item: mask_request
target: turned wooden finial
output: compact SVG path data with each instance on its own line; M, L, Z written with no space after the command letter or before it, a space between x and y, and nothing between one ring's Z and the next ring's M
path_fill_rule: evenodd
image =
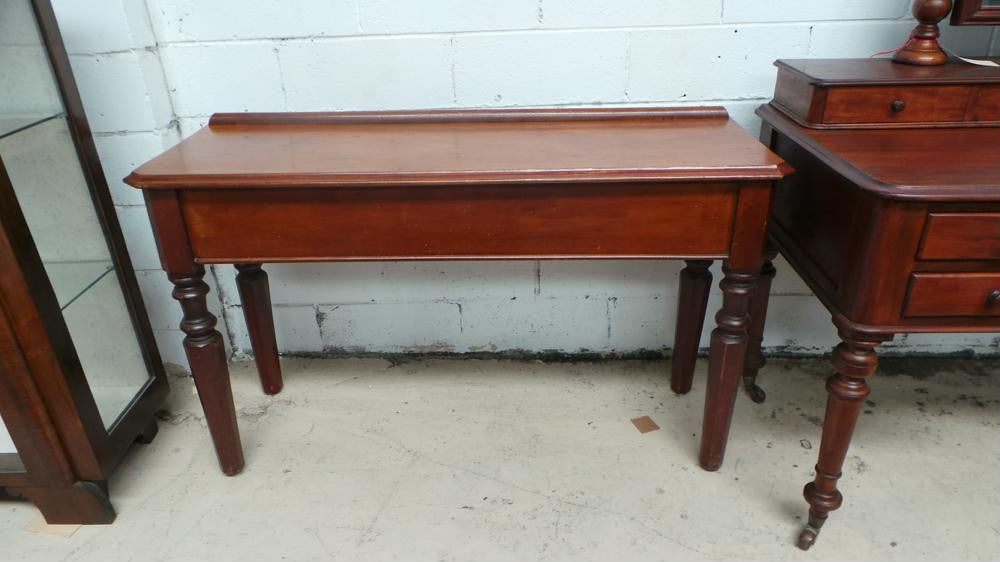
M937 24L948 15L952 7L952 0L916 0L913 5L912 12L918 23L913 30L907 42L893 57L894 62L916 65L941 65L947 62L948 56L942 49L937 38L941 35Z

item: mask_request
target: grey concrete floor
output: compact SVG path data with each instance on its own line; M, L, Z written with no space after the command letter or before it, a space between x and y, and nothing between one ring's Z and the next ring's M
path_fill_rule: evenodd
M7 561L260 561L271 560L420 561L887 560L996 560L1000 555L1000 367L998 360L884 360L843 471L844 508L832 515L816 546L807 554L792 546L806 512L800 488L810 478L819 442L827 362L820 359L772 359L760 377L770 396L761 406L739 396L725 467L713 474L695 466L706 366L699 361L695 390L686 397L669 392L666 361L617 361L576 364L457 359L424 359L395 364L379 359L291 359L283 359L287 386L278 397L261 394L251 364L234 365L233 378L247 461L245 473L229 479L219 473L190 378L175 378L159 436L152 445L135 447L109 484L119 517L113 526L81 527L69 538L25 529L39 514L29 503L0 502L0 559ZM628 420L648 414L662 429L641 435Z

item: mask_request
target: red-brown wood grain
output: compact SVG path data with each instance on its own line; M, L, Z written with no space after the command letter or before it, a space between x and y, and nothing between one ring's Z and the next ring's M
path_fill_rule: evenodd
M998 112L1000 112L1000 86L981 86L974 91L970 100L965 120L967 122L974 122L978 121L983 122L996 121Z
M143 193L161 264L164 270L176 273L195 273L195 261L179 200L179 193L174 190L143 191Z
M712 273L708 270L712 263L710 260L687 260L686 265L680 273L677 314L677 325L686 327L676 330L671 359L671 389L678 394L685 394L691 390L694 372L705 316L707 303L711 289Z
M1000 145L1000 127L837 130L810 129L798 125L781 112L769 106L763 106L756 111L771 127L791 142L814 155L818 162L833 169L845 180L885 198L921 201L987 201L1000 202L1000 172L996 147ZM955 165L957 156L961 154L961 165Z
M796 74L809 83L825 87L838 86L858 86L905 85L918 87L943 84L973 85L1000 84L1000 69L973 65L956 62L935 68L924 68L917 66L901 65L884 58L867 58L837 59L782 59L773 63L780 69Z
M763 121L761 139L798 171L776 186L769 234L781 253L829 310L842 342L833 351L834 376L826 383L829 394L815 478L803 491L810 506L808 523L799 536L799 547L810 548L831 511L840 508L844 498L837 486L858 416L870 391L866 380L876 372L876 347L900 332L1000 332L1000 126L979 121L975 127L958 127L946 120L962 119L995 119L1000 107L978 108L979 99L992 99L1000 71L958 64L922 67L871 61L778 61L785 80L779 74L776 103L757 110ZM857 129L825 129L792 114L807 109L815 114L817 99L846 120L856 120ZM901 111L920 110L908 129L889 122L880 108L890 100L918 100ZM754 299L766 298L767 281L757 282ZM830 92L827 99L802 86L803 82ZM755 325L750 346L759 346Z
M952 25L993 25L1000 24L1000 7L994 3L992 5L986 0L955 0L954 7L952 11L951 20Z
M225 475L235 475L244 468L244 456L238 428L227 363L225 348L221 335L215 328L217 319L208 309L206 296L209 289L203 278L206 270L199 265L192 274L168 274L169 279L175 285L171 295L179 302L183 312L180 328L185 333L184 347L216 452L221 470Z
M851 123L907 123L941 121L950 122L961 122L965 117L970 97L975 90L969 86L951 85L913 87L901 86L834 87L829 89L827 96L823 121L830 124Z
M1000 260L1000 213L953 213L931 212L927 218L923 239L917 257L923 260Z
M828 88L818 88L809 82L806 77L795 73L779 70L774 98L771 103L777 107L781 107L788 114L799 119L805 123L822 123L825 106L825 99L828 92Z
M257 368L264 392L270 395L279 393L283 386L274 325L267 273L262 269L261 264L237 264L235 267L238 272L236 276L240 297Z
M775 63L779 68L774 99L771 103L799 125L816 129L859 129L977 127L1000 125L1000 70L994 67L977 66L956 61L932 68L895 63L886 59L812 59L808 60L780 60Z
M723 294L722 307L715 317L716 327L711 334L706 394L699 459L702 469L712 471L719 469L723 462L738 388L746 361L749 338L751 299L761 269L767 238L767 225L773 191L765 183L744 184L740 192L729 259L723 262L724 279L719 283Z
M164 189L196 186L200 189L410 185L431 185L545 182L704 181L737 179L774 180L784 176L783 164L722 112L664 108L636 111L606 110L564 111L530 120L537 110L440 111L381 118L379 113L356 113L346 122L330 118L328 114L300 114L282 119L251 114L242 118L222 118L138 169L125 182L142 189Z
M1000 272L975 272L959 273L914 273L911 278L909 294L903 312L904 316L921 317L952 316L979 316L1000 317Z
M746 350L750 285L761 267L773 182L792 170L716 108L520 109L367 113L262 114L217 114L209 126L134 172L126 181L145 191L161 259L184 309L185 345L223 472L234 475L244 464L222 350L212 315L206 311L203 263L241 263L241 291L264 388L281 388L266 290L259 265L266 262L424 259L685 258L706 266L705 258L727 258L723 313L718 316L710 369L711 428L727 426L733 410L728 388L739 383ZM693 287L698 300L681 315L677 334L691 352L678 371L688 371L697 345L708 282ZM712 460L702 465L713 470L722 462L726 435L712 434L705 448Z
M51 70L65 114L69 135L78 160L84 188L88 190L95 207L79 211L94 214L105 236L123 298L150 377L110 428L104 424L50 283L19 206L10 180L0 163L0 364L0 409L19 454L0 458L0 485L8 494L24 496L33 501L50 523L98 524L111 522L116 517L107 496L107 478L137 437L150 436L157 410L168 392L167 382L103 172L49 0L32 0L31 4L44 48L30 63L46 74Z
M190 190L181 193L184 220L197 261L208 263L404 259L470 259L596 257L724 257L729 253L738 189L730 184L627 184L610 185L395 187L318 190L300 189L242 191ZM240 231L254 233L248 237L232 236ZM712 229L700 228L706 224L718 225Z
M751 301L748 349L742 377L744 387L751 399L758 404L766 400L766 392L756 382L759 371L767 362L762 352L762 344L767 314L771 284L776 272L773 262L778 253L778 249L773 244L769 244L764 256L765 260L758 277Z

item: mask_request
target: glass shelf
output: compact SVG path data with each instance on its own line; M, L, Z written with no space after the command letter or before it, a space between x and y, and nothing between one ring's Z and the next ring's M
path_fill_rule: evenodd
M97 283L106 275L114 269L113 263L109 260L100 261L60 262L44 263L45 269L56 295L61 310L64 310L85 292Z
M25 472L25 468L19 456L16 452L0 452L0 474L15 473L21 473ZM1 434L4 431L0 431Z
M67 327L72 335L74 345L105 427L112 427L119 416L127 407L145 380L146 367L144 359L136 344L130 316L122 298L118 277L108 262L85 262L76 268L59 266L57 275L65 275L59 282L64 284L64 293L58 295ZM51 264L46 264L46 270L51 271ZM69 300L63 305L63 296Z
M107 427L111 427L136 394L136 381L121 377L122 373L142 373L146 369L142 356L125 347L118 353L108 353L108 341L116 341L120 338L127 342L134 340L128 311L119 305L121 291L111 260L70 262L48 262L43 264L68 327L73 336L74 343L102 419ZM0 454L16 452L4 426L0 423Z
M36 116L25 116L21 117L15 116L4 116L0 117L0 139L2 139L20 132L30 129L35 126L57 118L64 117L64 113L60 112L48 115Z

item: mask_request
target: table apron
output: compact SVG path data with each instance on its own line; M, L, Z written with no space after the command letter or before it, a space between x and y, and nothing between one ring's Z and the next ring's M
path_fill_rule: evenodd
M179 190L179 204L194 260L203 263L417 259L612 258L724 257L730 254L740 192L739 183L642 183L636 184L410 187L303 189Z

